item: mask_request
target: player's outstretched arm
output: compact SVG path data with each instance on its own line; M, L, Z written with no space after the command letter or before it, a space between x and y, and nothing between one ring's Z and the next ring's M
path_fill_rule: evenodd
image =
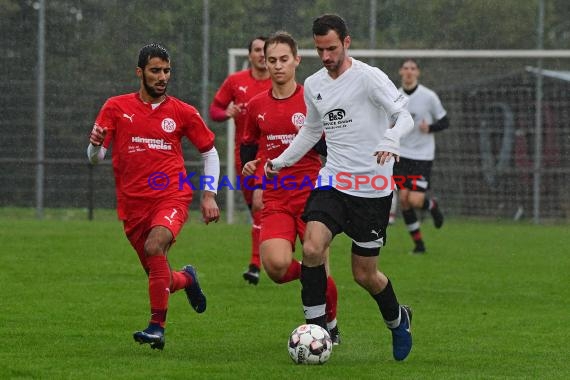
M320 139L323 133L322 126L316 126L312 127L305 125L299 131L287 149L278 157L268 161L271 165L270 170L274 170L277 171L284 167L290 167L300 160L309 150L313 148ZM266 164L266 176L267 174L267 162Z

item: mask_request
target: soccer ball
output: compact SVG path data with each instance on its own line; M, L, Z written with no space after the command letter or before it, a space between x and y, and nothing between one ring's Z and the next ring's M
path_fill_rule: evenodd
M291 358L296 364L323 364L330 358L333 345L328 332L320 326L312 324L303 324L291 332L288 344L288 351Z

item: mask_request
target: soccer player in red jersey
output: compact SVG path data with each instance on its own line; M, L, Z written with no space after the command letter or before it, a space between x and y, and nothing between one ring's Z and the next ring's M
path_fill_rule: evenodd
M302 86L296 83L295 73L300 61L295 40L286 32L277 32L265 41L265 55L272 82L272 88L252 98L249 103L242 148L247 152L254 152L251 146L258 145L257 156L243 157L252 159L245 164L242 173L246 176L254 175L258 178L263 178L263 165L258 163L278 156L287 148L303 124L306 112ZM261 209L260 250L263 266L270 278L278 284L300 279L301 263L294 259L293 253L297 236L303 241L305 230L305 222L301 219L306 201L317 179L321 164L319 153L314 148L294 165L283 169L279 178L265 184L261 179L261 188L254 191L253 210ZM328 276L326 297L327 303L327 327L335 344L341 342L336 320L337 298L337 289L332 277Z
M204 162L204 173L211 185L202 192L201 207L204 223L217 222L220 214L215 198L219 171L219 158L214 145L214 134L206 125L198 112L194 107L166 94L171 72L169 53L159 44L149 44L140 49L136 73L140 81L140 91L109 98L100 110L91 133L87 155L93 164L104 158L103 143L112 145L113 166L116 180L119 216L123 220L125 233L136 252L147 275L150 303L150 322L146 329L134 333L135 342L150 344L151 348L162 349L165 343L164 334L169 295L183 288L191 305L199 314L206 310L206 298L199 284L195 269L189 264L179 271L171 271L167 258L167 254L188 217L188 209L194 194L185 169L181 142L183 137L187 137L200 153Z
M210 116L212 120L221 122L233 117L235 125L235 146L234 153L235 173L241 173L243 164L240 158L240 151L248 103L252 97L269 89L271 84L265 61L263 48L266 37L259 36L251 40L248 47L250 68L234 73L227 77L217 92L210 107ZM249 267L243 274L244 279L251 284L257 285L259 278L260 263L259 248L259 236L260 214L252 211L252 189L253 183L246 184L242 183L240 187L245 201L251 213L252 218L251 241L251 255Z

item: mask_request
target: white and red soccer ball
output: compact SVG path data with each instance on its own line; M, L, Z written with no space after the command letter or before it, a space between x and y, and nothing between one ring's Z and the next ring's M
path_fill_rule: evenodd
M312 324L303 324L292 331L289 338L288 345L288 351L291 358L296 364L323 364L330 358L332 351L333 344L328 332L320 326Z

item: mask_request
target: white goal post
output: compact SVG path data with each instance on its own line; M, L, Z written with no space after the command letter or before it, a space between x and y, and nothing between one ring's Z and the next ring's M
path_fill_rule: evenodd
M472 60L487 59L532 59L536 67L526 69L530 72L542 73L542 59L570 59L570 50L416 50L386 50L376 49L372 50L360 49L351 49L349 55L358 59L364 58L369 59L379 58L388 59L401 59L407 57L437 59L468 59ZM533 192L533 217L537 223L540 212L540 193L541 141L538 137L534 143L535 151L540 153L534 155ZM227 132L227 161L226 166L228 178L235 180L237 174L234 169L235 126L232 119L229 118ZM536 113L534 127L536 136L541 136L542 130L541 102L542 98L542 79L542 75L536 75L537 79L535 98ZM240 58L247 62L248 49L228 49L228 73L231 74L243 68L237 64ZM225 204L226 212L226 221L230 224L234 223L235 203L236 196L241 197L237 192L227 187ZM318 58L316 51L312 49L299 49L299 55L303 58ZM297 79L302 83L301 78Z

